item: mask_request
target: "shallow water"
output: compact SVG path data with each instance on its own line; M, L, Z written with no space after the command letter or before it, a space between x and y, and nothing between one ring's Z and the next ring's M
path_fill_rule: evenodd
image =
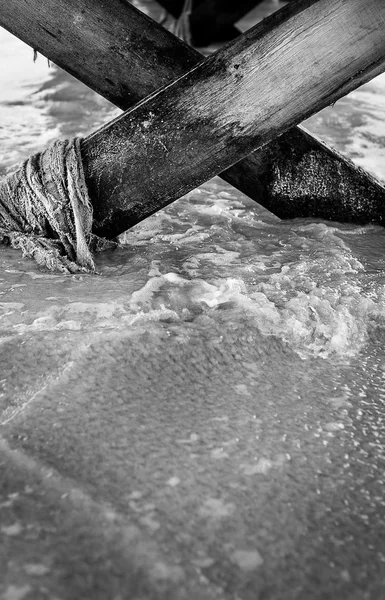
M121 250L97 258L102 278L72 278L40 272L30 260L21 260L20 255L7 248L1 248L2 272L2 326L5 337L30 335L41 330L94 331L126 327L167 321L182 324L204 313L214 319L227 311L231 320L242 314L265 336L275 336L290 345L300 357L353 357L366 348L372 327L382 327L384 286L383 229L375 226L361 227L303 220L283 222L216 178L123 235ZM2 30L0 37L2 61L0 102L2 118L0 133L1 151L0 172L6 173L23 159L55 138L89 133L119 111L41 57L33 64L32 50ZM382 76L307 121L307 127L378 177L385 180L383 155L385 151L385 76Z
M377 453L383 453L381 416L375 407L384 403L385 276L384 229L301 219L281 221L217 177L122 235L120 249L97 256L98 277L47 273L9 247L0 247L0 330L1 358L0 405L3 425L14 423L40 393L59 399L61 404L91 400L100 404L107 397L112 406L128 398L139 403L131 417L139 428L145 426L147 416L171 425L170 407L181 416L185 399L191 419L192 396L200 407L205 401L218 419L229 419L235 428L244 411L256 414L267 397L270 411L279 410L282 420L294 410L314 422L314 439L320 437L319 419L323 420L324 447L336 437L347 444L357 436L349 412L371 409L362 416ZM113 107L41 57L33 64L32 51L5 32L0 30L0 149L0 170L2 174L58 136L85 135L119 113ZM385 76L380 77L307 121L307 127L385 182ZM87 483L89 464L82 472L80 455L74 460L81 480ZM100 478L112 477L110 466L100 458ZM192 435L175 416L181 440ZM375 468L364 448L361 457L367 471ZM270 447L264 460L283 460ZM53 462L54 440L45 460ZM119 434L109 431L107 414L105 436Z

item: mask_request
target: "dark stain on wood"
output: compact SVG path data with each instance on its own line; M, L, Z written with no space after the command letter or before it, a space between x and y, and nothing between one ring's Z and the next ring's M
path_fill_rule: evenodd
M281 218L311 217L324 219L326 214L329 220L349 222L385 224L384 187L373 177L355 165L348 159L319 140L317 140L304 129L297 127L289 130L278 139L265 146L261 150L250 155L240 163L239 174L243 191L247 194L250 187L255 191L259 187L264 199L263 205ZM252 170L257 176L257 180L247 177ZM226 180L228 172L224 171L221 176ZM240 172L244 165L245 173Z

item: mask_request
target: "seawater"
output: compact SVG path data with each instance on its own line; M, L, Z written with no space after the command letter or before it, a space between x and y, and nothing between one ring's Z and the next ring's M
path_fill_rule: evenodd
M299 390L287 386L288 364L312 398L335 402L331 406L343 410L370 393L382 393L384 368L385 286L384 229L376 225L359 226L307 219L282 221L217 177L122 235L119 249L97 256L98 276L63 275L40 270L35 263L6 246L0 247L0 337L2 357L0 406L3 410L3 423L13 419L43 388L82 365L79 387L105 364L105 357L90 348L109 346L111 361L124 361L119 349L120 339L128 339L148 361L148 369L156 373L157 361L150 354L166 349L181 378L174 383L182 391L189 380L188 372L196 363L196 348L203 346L220 374L216 390L218 400L243 384L235 380L229 362L250 375L252 393L295 396ZM49 66L43 57L32 63L32 50L1 29L0 34L0 174L5 175L30 154L45 147L53 138L87 134L118 114L118 110L53 65ZM304 125L376 176L385 181L385 76L380 77L308 120ZM210 379L210 368L200 373L202 390ZM155 400L161 391L154 382L152 392ZM263 387L255 373L263 371Z

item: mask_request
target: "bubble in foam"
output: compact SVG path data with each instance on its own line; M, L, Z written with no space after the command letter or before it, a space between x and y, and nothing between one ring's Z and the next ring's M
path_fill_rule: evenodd
M243 279L230 277L209 282L199 278L189 279L172 272L150 278L141 289L133 293L129 302L130 311L137 313L130 322L133 323L146 318L152 320L163 320L168 318L174 321L189 318L200 311L209 311L215 319L215 311L224 305L248 315L251 326L256 327L263 335L279 337L302 357L314 356L327 357L334 354L343 357L355 356L366 342L372 315L378 313L378 305L374 300L363 295L360 286L343 283L339 285L318 287L315 281L310 278L302 278L303 265L299 265L289 277L285 268L283 278L274 273L261 285L248 287ZM233 311L231 318L237 318Z

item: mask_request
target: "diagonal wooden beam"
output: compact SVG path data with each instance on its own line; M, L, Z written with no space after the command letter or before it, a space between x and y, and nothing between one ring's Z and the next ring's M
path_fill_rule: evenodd
M95 211L96 229L109 236L119 233L233 164L252 150L256 143L262 146L292 126L385 70L385 45L383 39L383 26L385 22L385 3L381 0L333 0L298 0L249 30L235 42L205 60L183 77L148 98L85 140L83 147L84 164ZM116 222L116 215L120 216L119 228Z
M201 60L201 56L136 9L126 0L83 0L80 6L78 0L40 0L8 0L0 5L0 24L121 108L125 109L152 92L182 75ZM311 216L357 222L384 222L384 188L347 160L298 127L286 132L274 142L254 152L222 174L227 181L281 217ZM287 167L283 186L283 164Z
M9 0L0 3L0 25L61 67L117 106L125 110L151 93L184 74L202 59L201 54L190 48L161 26L131 5L128 0L54 0Z

